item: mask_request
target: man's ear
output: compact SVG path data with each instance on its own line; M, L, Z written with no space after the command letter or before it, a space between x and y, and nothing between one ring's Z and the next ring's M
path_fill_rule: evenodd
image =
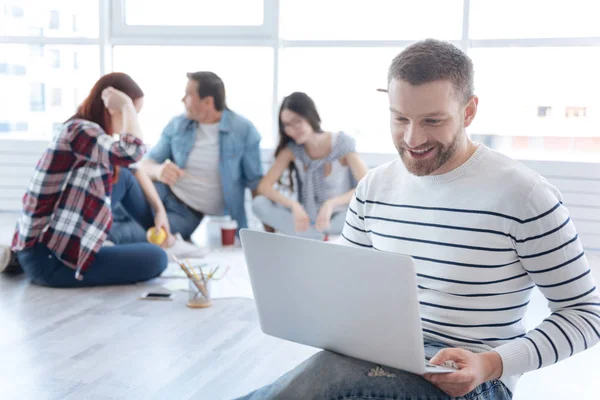
M207 96L204 100L205 100L207 105L212 108L215 108L215 104L214 97L210 96Z
M473 96L469 101L466 106L464 112L464 126L465 128L469 126L470 126L476 115L478 106L478 98L477 96Z

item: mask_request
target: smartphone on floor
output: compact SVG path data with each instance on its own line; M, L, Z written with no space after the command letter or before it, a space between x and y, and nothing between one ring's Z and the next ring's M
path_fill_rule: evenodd
M172 300L174 297L174 293L154 292L145 292L140 298L140 299L145 300Z

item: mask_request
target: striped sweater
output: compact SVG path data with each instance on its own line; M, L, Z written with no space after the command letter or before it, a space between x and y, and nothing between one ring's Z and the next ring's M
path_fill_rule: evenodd
M518 377L523 373L555 363L594 345L600 339L600 298L574 225L561 201L561 194L542 177L506 156L480 145L472 157L457 169L442 175L417 177L407 172L401 160L394 161L371 171L359 184L348 212L342 240L349 244L378 250L412 255L416 265L424 336L477 352L493 349L499 353L503 361L503 382L514 392ZM522 322L532 290L537 286L547 299L552 313L536 329L526 332Z

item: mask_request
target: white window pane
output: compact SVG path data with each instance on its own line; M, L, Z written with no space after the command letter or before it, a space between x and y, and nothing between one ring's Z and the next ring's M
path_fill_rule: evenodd
M469 35L473 39L494 39L537 38L580 37L600 36L600 25L597 20L598 13L600 6L597 0L478 0L471 1Z
M83 93L86 97L99 75L99 51L97 46L37 45L0 45L0 84L3 94L0 98L0 138L13 137L23 138L32 137L51 137L54 125L64 121L74 114L77 107L82 99L75 98L75 93ZM82 69L74 70L72 58L75 53L80 55L79 62ZM64 62L60 63L60 68L54 68L57 53Z
M33 0L0 0L0 35L11 36L75 37L98 37L99 31L99 7L98 0L49 0L45 1Z
M327 40L415 40L431 37L449 40L460 39L462 34L463 0L371 0L281 0L281 17L280 28L282 37L286 39Z
M151 2L147 0L126 0L125 14L127 25L188 26L258 26L263 24L263 0L169 0L168 5L161 2Z
M377 92L376 88L387 88L387 70L391 60L403 49L382 48L290 48L282 52L280 99L294 91L305 91L315 102L323 122L323 129L331 131L343 131L356 138L358 150L362 152L378 152L387 153L395 151L390 135L388 98L386 93Z
M157 141L164 128L171 118L184 112L182 101L187 80L186 73L198 71L213 71L223 79L225 85L227 101L229 108L249 119L256 127L263 138L261 144L264 148L272 146L272 128L273 52L271 48L255 47L182 47L140 46L115 46L114 51L114 69L128 73L141 87L145 94L144 107L140 115L140 119L146 142L152 144Z
M478 113L469 132L473 135L485 134L500 136L494 140L488 136L491 144L517 157L599 161L597 155L600 150L600 98L596 95L600 90L600 76L597 72L597 67L600 63L600 48L591 47L539 48L502 48L474 49L469 53L473 60L475 69L475 90L480 99Z

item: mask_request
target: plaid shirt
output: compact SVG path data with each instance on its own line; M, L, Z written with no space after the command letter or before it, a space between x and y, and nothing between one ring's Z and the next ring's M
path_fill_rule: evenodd
M81 280L81 273L87 269L105 241L112 223L111 198L114 166L127 166L140 160L146 151L141 140L130 134L121 134L119 141L106 134L100 126L90 121L76 119L66 122L53 139L38 163L26 193L23 198L23 211L18 222L12 245L14 252L31 247L38 243L43 243L66 265L76 270L76 277Z

